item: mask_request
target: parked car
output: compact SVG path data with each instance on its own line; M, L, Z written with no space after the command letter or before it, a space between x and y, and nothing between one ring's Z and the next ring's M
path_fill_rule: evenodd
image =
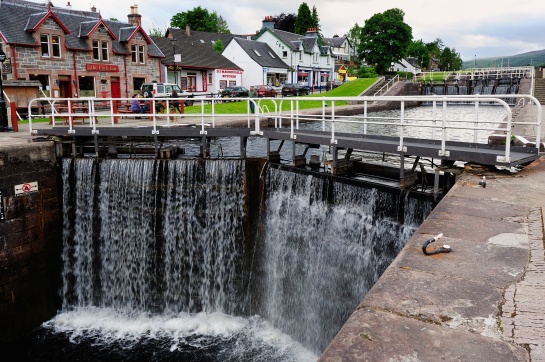
M181 89L177 84L163 83L144 83L141 87L141 91L144 98L168 98L171 96L173 88L178 94L178 98L189 98L184 101L185 106L193 106L194 100L190 99L195 97L191 94L186 91Z
M251 87L257 92L259 98L260 97L275 97L277 96L277 92L275 88L271 86L267 85L256 85Z
M290 95L294 96L307 95L310 93L309 87L303 84L297 83L289 83L287 84L283 84L281 92L283 97L286 96Z
M332 81L327 81L326 86L326 90L330 90L334 89L343 84L344 83L340 80L334 80Z
M221 95L222 98L233 98L248 97L249 91L244 87L238 86L234 86L236 87L227 87L222 90Z

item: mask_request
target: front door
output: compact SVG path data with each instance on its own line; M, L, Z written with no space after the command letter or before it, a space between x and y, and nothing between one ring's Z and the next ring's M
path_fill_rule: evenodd
M120 82L119 78L115 77L112 77L111 80L111 97L114 98L121 98L121 91Z

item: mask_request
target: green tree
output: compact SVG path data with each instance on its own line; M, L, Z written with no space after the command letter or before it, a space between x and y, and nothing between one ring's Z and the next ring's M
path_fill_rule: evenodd
M359 54L369 64L375 64L377 70L381 75L390 67L391 62L396 62L405 56L408 46L412 40L412 28L404 22L404 12L396 8L387 10L383 13L376 14L367 20L362 28L360 45L358 49Z
M430 53L426 45L421 39L417 41L412 41L409 45L407 49L407 54L409 57L413 57L417 59L419 67L423 68L427 68L430 62Z
M215 11L211 13L206 9L202 8L199 6L192 10L175 14L171 19L170 26L182 29L189 25L192 30L201 31L211 32L218 33L218 16Z
M310 9L304 1L299 7L297 16L295 24L295 34L305 35L308 29L314 27L314 20L311 13Z
M166 32L166 29L162 29L155 27L156 26L152 24L153 26L151 30L147 32L151 36L161 37L165 37L164 36Z
M457 70L461 69L462 61L460 56L453 47L452 51L449 47L445 47L442 51L439 57L441 65L441 69L447 71Z
M218 18L217 31L218 33L229 34L231 33L228 27L228 25L221 15Z
M294 13L289 14L281 13L280 15L274 16L275 26L274 24L275 29L276 29L292 33L295 33L295 25L297 17Z
M319 38L322 39L323 37L321 30L321 27L319 23L320 21L317 11L316 7L314 6L313 5L312 13L311 18L312 16L313 23L311 27L312 28L316 28L317 33Z
M362 29L363 28L357 24L359 23L355 23L355 24L344 36L348 39L351 44L353 49L357 51L359 47L362 35L361 33Z
M221 39L217 39L212 45L213 49L220 53L224 50L224 46L222 41Z
M443 49L443 42L440 38L436 38L433 42L427 43L426 44L430 57L437 58L439 58L441 53Z

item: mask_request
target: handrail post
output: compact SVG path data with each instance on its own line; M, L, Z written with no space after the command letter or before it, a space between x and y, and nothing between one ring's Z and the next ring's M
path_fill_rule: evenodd
M446 118L447 102L443 97L442 123L442 132L441 149L439 153L439 156L449 156L448 152L446 150Z
M365 100L364 103L364 135L368 134L367 133L367 110L368 112L367 105L367 100Z
M337 142L335 138L335 102L336 101L332 100L331 111L331 141L330 139L331 144L337 144Z
M436 119L437 114L436 105L436 99L435 101L436 96L434 93L433 97L434 99L433 101L432 120L433 118L432 123L433 127L432 128L432 139L436 139L436 128L437 124Z
M399 138L400 142L398 148L398 152L405 152L407 151L403 144L404 138L404 110L405 101L401 99L400 108L400 121Z

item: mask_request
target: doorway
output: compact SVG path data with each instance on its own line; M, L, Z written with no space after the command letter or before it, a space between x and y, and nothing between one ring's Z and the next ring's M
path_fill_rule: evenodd
M120 79L117 77L111 77L110 81L111 83L111 88L110 90L112 99L113 98L121 98L121 94Z

